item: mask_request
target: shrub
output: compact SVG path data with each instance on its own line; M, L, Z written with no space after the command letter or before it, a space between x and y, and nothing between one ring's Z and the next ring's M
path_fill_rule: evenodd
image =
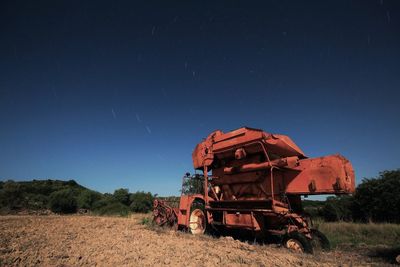
M125 188L126 189L122 188L115 190L113 195L116 200L122 204L129 206L130 202L129 194L129 190Z
M4 207L6 207L10 209L18 209L22 207L23 205L23 195L24 193L19 183L12 180L8 180L2 184L2 188L0 191L0 205Z
M25 206L25 207L29 209L38 210L47 208L47 205L49 197L41 194L34 194L30 193L26 195Z
M114 215L127 216L129 213L129 209L127 206L115 201L107 204L99 208L95 211L96 214L101 215Z
M75 213L77 210L78 205L77 204L77 200L72 189L65 189L54 192L50 195L49 206L52 211L56 213Z
M149 212L152 208L154 198L152 194L149 192L146 193L142 191L141 192L137 191L139 192L133 193L130 195L130 199L131 203L130 208L133 212L139 212L144 213Z
M326 221L351 221L353 217L352 215L353 207L353 198L354 197L345 195L346 196L332 197L328 197L321 211L322 215Z
M380 172L379 177L371 179L364 179L362 183L357 187L354 199L355 210L354 210L356 218L362 221L387 222L391 222L400 223L400 169L397 170Z
M181 192L184 195L198 194L202 194L204 191L204 177L197 174L193 176L189 176L188 174L184 177Z
M78 196L77 200L78 206L79 208L88 209L93 209L94 204L102 198L102 194L94 191L88 190L83 190Z
M152 220L151 218L147 217L143 217L141 220L141 224L144 225L151 225L153 221Z

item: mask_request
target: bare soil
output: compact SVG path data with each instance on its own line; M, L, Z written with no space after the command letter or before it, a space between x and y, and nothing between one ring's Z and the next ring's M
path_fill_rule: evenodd
M332 251L328 253L318 252L314 255L306 255L293 253L283 248L278 248L271 245L254 245L224 237L218 239L207 236L196 236L171 230L156 230L140 224L142 216L136 215L128 218L83 216L54 216L0 216L0 266L74 266L79 265L120 266L158 266L162 265L181 266L315 266L380 266L385 262L352 252Z

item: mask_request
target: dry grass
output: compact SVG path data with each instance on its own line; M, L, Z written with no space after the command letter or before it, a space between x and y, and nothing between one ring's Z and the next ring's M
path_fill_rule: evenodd
M320 231L324 233L327 236L331 243L332 248L337 251L353 251L356 253L364 255L372 259L378 259L388 263L396 263L396 258L400 253L400 225L384 223L380 224L372 223L365 224L344 222L318 222L316 224Z
M395 247L400 245L400 225L396 224L390 224L386 223L380 224L370 223L366 224L343 222L318 222L316 224L320 231L326 234L331 243L332 247L337 248L382 246Z

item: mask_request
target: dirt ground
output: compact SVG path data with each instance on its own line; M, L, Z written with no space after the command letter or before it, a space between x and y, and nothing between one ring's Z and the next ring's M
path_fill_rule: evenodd
M196 236L171 230L155 230L141 224L141 216L135 216L128 218L83 216L0 216L0 266L74 266L79 265L120 266L158 266L162 265L181 266L325 266L382 266L383 262L350 252L332 251L328 253L319 252L314 255L303 255L290 252L283 248L277 248L271 245L266 246L254 245L223 237L218 239L207 236Z

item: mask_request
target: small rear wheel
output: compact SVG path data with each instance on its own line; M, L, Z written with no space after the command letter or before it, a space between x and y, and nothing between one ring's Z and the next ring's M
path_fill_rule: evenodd
M189 229L192 234L197 235L201 235L205 233L206 232L207 224L207 219L204 207L205 206L201 203L194 202L192 205L191 210L189 221Z
M312 245L310 241L304 234L297 232L292 232L287 234L283 240L283 245L288 249L295 252L302 253L307 253L311 254L313 253L313 249Z
M313 247L318 250L329 251L330 249L330 243L326 236L323 233L316 229L311 229L312 242L311 240L311 242Z

